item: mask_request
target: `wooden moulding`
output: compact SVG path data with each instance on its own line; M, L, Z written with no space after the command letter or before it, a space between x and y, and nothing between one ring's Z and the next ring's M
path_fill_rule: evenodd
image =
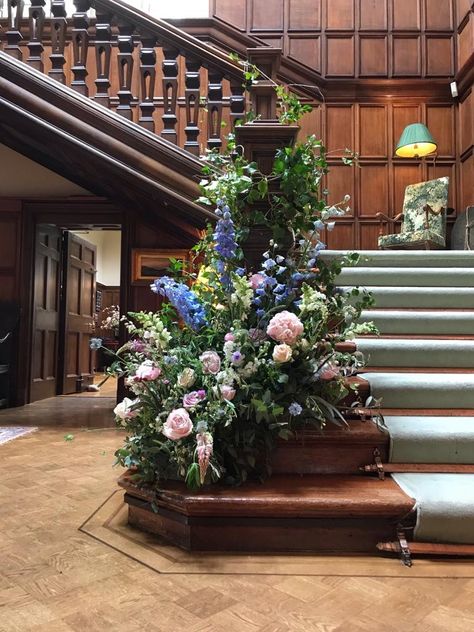
M389 480L382 483L373 479L346 475L292 476L274 476L263 484L253 482L237 488L214 486L195 492L188 490L182 483L166 482L156 491L137 487L125 474L118 483L126 490L124 501L129 505L129 524L162 537L174 544L187 550L260 552L340 552L353 553L374 552L377 542L392 538L398 521L413 509L414 501L403 493L396 484Z

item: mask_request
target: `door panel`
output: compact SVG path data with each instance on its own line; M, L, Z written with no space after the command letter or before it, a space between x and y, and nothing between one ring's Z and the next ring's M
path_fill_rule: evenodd
M31 365L30 402L55 396L58 388L58 376L57 347L59 324L59 278L61 254L61 232L55 226L47 225L38 225L36 230L35 247L35 258L33 310L33 345L31 359Z
M64 371L62 393L69 394L85 389L93 380L93 359L94 355L89 346L93 330L95 312L96 274L96 247L88 242L70 233L65 233L66 262L65 285L65 313L64 318L65 328Z

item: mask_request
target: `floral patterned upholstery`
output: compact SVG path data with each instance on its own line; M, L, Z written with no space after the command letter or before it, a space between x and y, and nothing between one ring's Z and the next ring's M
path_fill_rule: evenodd
M438 179L407 186L405 192L403 211L404 216L400 233L382 236L379 237L378 245L380 249L399 248L426 248L441 249L446 247L446 216L448 200L448 193L449 177L443 177ZM426 226L426 212L424 208L428 204L433 212L428 214L428 230Z

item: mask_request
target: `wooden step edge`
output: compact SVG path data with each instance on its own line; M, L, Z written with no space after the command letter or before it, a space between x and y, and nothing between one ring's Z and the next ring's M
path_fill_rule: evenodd
M364 309L365 313L378 312L378 311L385 312L395 311L408 312L444 312L449 313L474 312L474 308L450 307L407 307L401 306L397 307L393 306L387 307L378 307L375 305L369 309L365 310Z
M453 557L474 557L474 545L464 544L447 544L409 541L408 546L411 555L427 555ZM379 542L376 546L379 551L399 555L401 551L399 542Z
M448 417L452 416L454 417L459 416L474 417L474 409L457 409L451 408L447 409L433 408L432 409L422 408L418 409L414 408L381 408L380 412L382 416L435 416Z
M464 334L457 334L453 335L443 334L408 334L404 333L400 334L388 334L382 333L378 335L358 335L356 339L361 339L368 340L372 339L381 340L387 339L388 340L400 340L398 339L407 340L431 340L435 342L442 340L451 340L474 341L474 335Z
M474 374L474 368L459 368L449 367L445 368L437 367L436 368L430 367L416 367L376 366L374 367L368 366L363 369L366 372L382 373L386 372L393 373L406 373L451 374Z
M360 470L366 473L371 473L378 474L382 472L386 474L399 473L442 473L469 474L474 473L474 464L443 464L405 463L381 463L362 466Z

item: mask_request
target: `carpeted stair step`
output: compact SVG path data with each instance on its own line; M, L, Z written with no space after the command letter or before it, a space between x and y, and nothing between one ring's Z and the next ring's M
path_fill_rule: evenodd
M388 431L390 435L390 462L399 463L434 463L457 464L474 464L474 418L470 417L450 416L395 416L387 415L384 419Z
M382 408L411 409L474 409L474 374L446 373L414 373L392 372L367 372L360 375L370 383L371 394L375 397L382 399Z
M357 338L355 341L357 345L357 350L364 354L367 365L373 367L409 367L432 368L474 368L474 340L437 340L433 339Z
M415 473L413 474L393 474L394 479L406 493L416 499L417 520L414 535L414 540L434 542L461 544L474 544L474 474L425 474Z
M363 310L360 321L365 322L373 321L381 334L414 334L424 335L428 334L437 335L474 335L474 311L463 311L448 310L436 311L422 310L414 311L390 309Z
M356 267L343 269L337 278L337 284L341 286L364 286L411 287L470 287L474 286L473 270L469 268L462 268L454 267L450 268L442 267L419 268L403 267Z
M405 251L402 250L398 251L358 251L360 258L359 265L363 267L410 267L416 270L423 268L435 267L474 268L474 251L429 251L421 250ZM340 259L346 255L351 254L352 251L339 251L325 250L319 256L324 260Z
M441 309L445 308L468 309L472 310L474 307L474 288L452 287L391 287L363 286L359 289L365 289L372 293L377 308L425 308ZM349 287L342 289L349 291Z

